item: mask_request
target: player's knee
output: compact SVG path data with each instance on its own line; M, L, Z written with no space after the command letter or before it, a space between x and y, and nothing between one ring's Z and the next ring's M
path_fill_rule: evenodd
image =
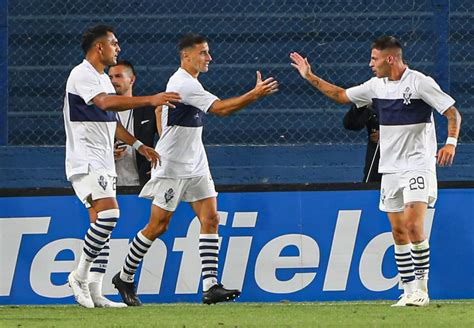
M396 244L405 244L408 240L408 235L407 230L402 227L393 227L392 229L392 233L394 240Z
M164 233L168 230L169 225L169 221L162 221L158 223L155 228L155 232L157 235L158 236Z
M217 230L218 226L219 226L220 218L219 214L216 212L203 219L203 224L209 229L213 230Z
M406 223L406 229L411 236L416 235L422 234L423 232L423 226L422 222L418 222L417 220L408 220Z
M167 231L169 226L169 220L161 220L159 221L151 221L144 229L149 236L152 237L152 241L158 237Z

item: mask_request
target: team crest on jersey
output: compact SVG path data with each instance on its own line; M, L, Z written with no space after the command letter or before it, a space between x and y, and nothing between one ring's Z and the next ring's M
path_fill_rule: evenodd
M403 95L404 101L404 105L410 105L411 103L411 98L412 94L410 88L408 87L404 90Z
M174 198L174 190L171 188L167 190L164 195L165 199L166 204L167 203Z
M105 191L107 187L108 182L106 181L105 177L101 175L98 179L98 183L103 189Z

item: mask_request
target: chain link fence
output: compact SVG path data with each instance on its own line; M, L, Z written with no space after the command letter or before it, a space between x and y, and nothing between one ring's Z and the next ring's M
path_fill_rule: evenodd
M368 67L371 41L382 35L391 34L399 37L405 48L404 54L411 67L437 78L443 70L448 73L445 83L464 116L462 142L474 141L474 111L474 41L474 1L451 0L449 16L440 23L437 3L444 0L357 1L353 0L271 1L226 0L216 1L161 1L49 0L15 0L8 3L9 45L8 70L9 78L8 139L10 145L62 145L65 141L62 112L65 83L70 70L83 59L80 43L82 31L100 22L114 26L122 49L120 57L132 61L136 67L138 80L133 93L143 95L163 90L169 77L180 64L176 46L179 36L190 31L208 36L213 61L208 72L199 77L206 89L222 98L239 95L251 89L255 82L255 71L260 70L265 77L273 76L280 81L280 91L227 118L206 117L203 140L207 144L307 144L364 143L367 133L346 131L342 126L342 117L349 107L334 104L306 83L290 65L289 52L297 51L309 58L315 72L327 80L344 87L361 83L372 76ZM446 44L440 43L440 30L449 31ZM439 126L442 131L446 123L441 118ZM445 56L439 51L446 47Z

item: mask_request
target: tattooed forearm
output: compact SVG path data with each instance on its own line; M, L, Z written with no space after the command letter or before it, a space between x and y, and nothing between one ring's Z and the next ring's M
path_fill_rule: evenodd
M311 84L327 97L339 103L348 103L350 102L345 95L345 89L327 82L319 77L312 75L308 80Z
M452 106L447 110L445 111L444 116L447 117L448 121L448 137L453 137L457 139L459 135L461 122L461 116L458 110L453 106Z
M329 97L337 102L341 101L340 100L340 92L338 91L329 91L327 94Z

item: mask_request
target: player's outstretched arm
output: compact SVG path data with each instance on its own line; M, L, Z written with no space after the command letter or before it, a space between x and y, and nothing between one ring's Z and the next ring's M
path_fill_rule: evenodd
M258 70L256 73L256 83L255 88L241 96L226 99L222 100L217 100L211 105L210 112L219 116L227 116L239 110L261 98L272 94L278 91L278 83L272 76L262 81L262 75Z
M139 96L133 97L118 95L107 95L106 93L102 93L96 96L92 100L96 106L103 110L110 111L121 111L147 106L155 106L166 105L173 108L176 107L171 103L175 102L179 102L181 98L179 94L174 92L163 92L148 96Z
M303 78L309 82L322 93L329 98L338 103L345 104L350 103L350 101L346 94L345 89L327 82L319 77L312 73L311 66L307 58L303 58L300 54L296 52L290 53L290 58L292 61L291 65L297 70Z
M117 122L117 126L115 135L116 139L120 140L129 145L133 147L143 156L149 161L151 162L152 167L156 167L157 163L161 166L161 161L160 156L154 149L143 144L126 130L120 122Z
M452 164L455 155L455 151L460 130L461 122L461 116L458 110L454 106L450 106L443 114L448 120L448 138L445 145L438 151L437 157L437 161L440 166L448 166Z

